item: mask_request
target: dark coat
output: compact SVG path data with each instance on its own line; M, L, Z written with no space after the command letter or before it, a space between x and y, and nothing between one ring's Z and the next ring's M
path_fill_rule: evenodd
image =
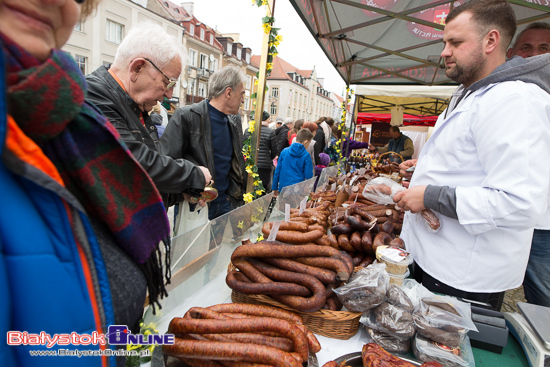
M206 184L204 175L200 169L190 162L182 159L174 159L161 154L161 148L156 127L147 113L141 113L138 106L109 73L107 68L101 66L94 72L86 76L88 87L87 99L100 109L103 114L114 126L130 151L149 175L162 195L168 206L184 198L180 194L169 198L167 194L176 194L187 193L197 196L203 191ZM140 116L144 118L145 126L141 123Z
M324 152L325 146L325 135L323 129L319 126L313 138L314 141L315 139L314 151L314 155L315 165L320 165L321 163L319 154Z
M288 132L290 131L289 127L285 124L283 124L279 129L278 127L279 132L277 135L277 156L279 156L283 149L289 146L290 145L288 139Z
M164 153L173 158L183 158L197 164L208 168L212 176L215 188L216 182L210 117L208 109L208 99L195 104L178 108L170 120L161 139L161 143ZM237 207L243 203L243 196L246 191L247 177L242 149L243 136L240 115L228 115L229 124L231 133L233 150L227 153L232 155L231 166L229 173L229 186L226 192L231 200L233 207Z
M277 143L275 134L274 130L265 125L261 125L260 140L258 150L257 167L263 169L271 169L273 166L273 160L277 155ZM244 137L245 141L250 135L250 134L247 130Z

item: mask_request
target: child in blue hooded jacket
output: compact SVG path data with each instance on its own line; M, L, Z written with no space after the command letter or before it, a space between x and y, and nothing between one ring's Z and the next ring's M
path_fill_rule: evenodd
M272 187L275 198L283 187L298 183L313 177L313 167L310 154L306 149L309 145L313 137L313 135L309 129L301 129L296 136L296 142L282 151L280 155L273 179Z

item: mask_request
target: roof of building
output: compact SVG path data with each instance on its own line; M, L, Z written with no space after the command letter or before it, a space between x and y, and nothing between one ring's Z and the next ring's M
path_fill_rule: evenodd
M157 0L160 5L176 20L181 21L188 21L193 18L183 7L174 3L169 0Z

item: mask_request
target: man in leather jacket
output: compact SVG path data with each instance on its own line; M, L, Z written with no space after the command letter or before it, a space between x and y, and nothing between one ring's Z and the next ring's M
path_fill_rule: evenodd
M161 194L167 207L183 200L182 193L197 197L211 180L210 172L204 167L200 167L182 159L175 159L162 154L157 129L148 113L164 97L171 98L175 84L181 72L182 48L174 37L169 36L159 25L145 24L131 30L117 49L114 62L110 68L102 66L86 77L88 85L88 100L98 107L114 126L133 155L149 175ZM160 50L172 50L162 58L158 56Z
M177 109L166 128L161 140L163 151L169 156L175 159L183 158L199 165L203 165L209 169L213 176L214 186L218 191L218 197L209 204L209 219L211 220L220 216L243 204L243 195L246 189L246 180L245 165L242 150L243 135L239 113L239 106L243 103L245 91L243 84L246 77L238 67L227 66L214 73L210 78L208 98L198 103Z

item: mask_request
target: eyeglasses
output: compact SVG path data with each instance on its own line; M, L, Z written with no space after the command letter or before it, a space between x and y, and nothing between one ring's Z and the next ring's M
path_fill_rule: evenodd
M167 89L171 89L172 88L176 85L177 81L177 79L167 77L150 59L146 58L144 58L144 59L152 64L155 69L156 69L169 81L167 85L166 86Z

